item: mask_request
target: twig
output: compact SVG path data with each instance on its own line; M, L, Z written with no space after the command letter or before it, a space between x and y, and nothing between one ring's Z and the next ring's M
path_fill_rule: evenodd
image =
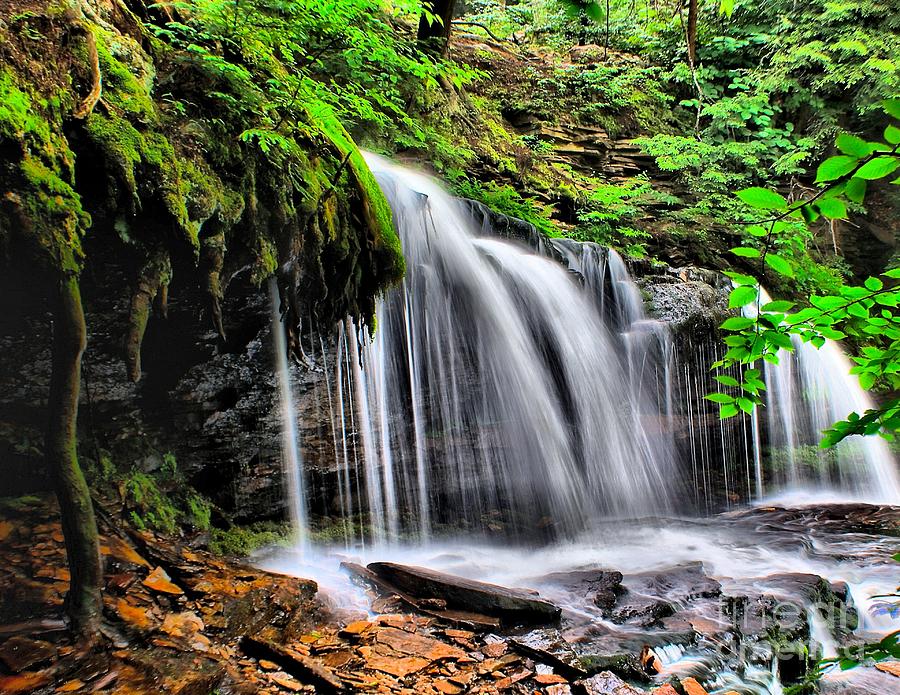
M496 35L485 25L478 22L454 20L450 23L455 26L474 26L480 28L486 32L490 38L498 42L510 42L510 40L501 38ZM511 42L519 46L519 41L515 38L515 34L513 32Z

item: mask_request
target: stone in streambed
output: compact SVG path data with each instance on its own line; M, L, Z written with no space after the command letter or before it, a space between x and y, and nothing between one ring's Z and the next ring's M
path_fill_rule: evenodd
M439 599L446 601L448 607L498 617L508 624L528 624L553 622L559 618L561 611L559 607L525 591L472 580L419 567L382 562L367 565L370 571L416 598Z
M693 677L690 677L682 679L681 684L687 695L709 695L708 691Z
M616 675L608 671L604 671L589 678L576 682L576 686L578 686L588 695L644 695L641 691L629 685Z

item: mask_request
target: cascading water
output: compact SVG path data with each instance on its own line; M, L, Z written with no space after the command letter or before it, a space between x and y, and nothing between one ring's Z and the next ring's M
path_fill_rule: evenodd
M368 160L391 203L409 269L404 283L378 303L376 335L371 339L365 330L349 330L349 357L354 386L354 410L364 455L366 499L375 540L396 538L400 530L427 538L439 523L476 529L499 522L512 530L540 527L571 534L598 517L661 513L671 509L679 478L660 422L656 377L644 379L642 331L633 329L641 297L631 307L619 302L621 335L604 324L601 292L590 292L557 262L518 245L484 235L463 203L449 196L427 177L409 172L374 156ZM621 285L624 266L616 255L610 263L614 282Z
M279 307L280 303L277 282L273 276L269 284L270 299L272 308L272 317L271 332L275 348L276 364L280 411L282 426L282 457L286 490L290 515L296 543L304 551L307 543L307 527L306 490L300 450L298 443L298 424L291 384L287 345Z
M830 449L821 449L817 445L823 431L836 421L844 419L852 412L862 413L876 406L851 373L850 361L836 342L829 340L819 349L792 335L794 353L780 352L778 364L765 363L764 375L767 386L763 411L757 417L768 452L767 486L758 492L801 491L817 493L840 493L844 499L851 497L879 503L900 504L900 479L895 461L885 440L874 436L852 436ZM761 289L760 304L765 305L771 298ZM744 313L753 317L757 310L751 305Z
M377 331L347 321L341 328L331 405L342 514L363 514L375 543L411 535L426 541L437 529L521 531L572 535L596 518L693 511L708 512L777 491L804 487L839 491L873 501L900 501L897 467L884 442L869 437L821 454L815 446L819 432L833 421L868 404L838 346L829 342L821 351L798 342L796 354L766 368L768 406L749 419L720 422L702 396L717 388L707 367L715 358L715 344L676 347L666 323L647 318L640 292L618 253L595 244L546 238L526 228L517 242L503 241L487 210L452 198L430 179L369 155L368 160L391 204L409 268L406 279L377 304Z
M516 230L478 205L452 199L431 180L370 155L369 162L391 204L408 265L406 279L377 302L377 330L347 320L338 325L335 363L329 367L324 346L320 346L330 392L322 409L330 419L335 462L328 505L341 516L345 542L336 552L363 562L391 559L507 585L533 587L562 607L567 646L582 656L651 641L663 658L664 674L697 675L716 692L732 690L763 695L782 694L780 663L762 641L740 635L755 624L734 625L728 606L762 606L774 595L798 607L810 652L833 653L851 631L840 616L859 610L860 624L853 638L875 639L897 628L897 619L878 604L897 585L890 547L878 525L885 509L789 510L766 507L697 519L681 519L796 486L899 502L896 465L882 441L847 442L814 466L808 462L818 431L849 412L870 407L837 344L829 343L820 351L805 345L766 372L768 403L751 417L721 421L704 395L718 389L708 366L722 354L715 339L694 343L672 335L666 324L646 317L640 292L618 253L593 244L545 238L529 227ZM673 623L618 623L581 587L574 590L566 579L599 568L618 568L635 587L675 587L683 596ZM295 523L305 528L305 495L285 344L273 291L273 322L285 434L285 469ZM282 552L265 560L270 569L313 577L358 610L369 605L338 571L327 547L304 552L302 556ZM718 653L722 640L686 629L682 614L715 631L725 630L750 651ZM830 615L835 602L813 603L809 579L816 588L846 586L845 613ZM694 590L696 573L721 585L720 597L703 582ZM852 534L844 531L848 513L859 515Z

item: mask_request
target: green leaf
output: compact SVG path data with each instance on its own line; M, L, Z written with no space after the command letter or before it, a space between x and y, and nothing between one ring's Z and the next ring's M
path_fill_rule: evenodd
M779 274L789 277L794 277L794 272L789 262L782 257L776 254L767 254L765 260L768 265Z
M884 137L886 142L893 145L900 144L900 129L892 125L888 125L884 132Z
M720 0L720 4L719 8L721 13L727 17L731 17L734 9L735 4L735 0Z
M787 210L787 202L785 198L776 192L762 187L750 187L737 192L737 196L746 203L754 208L772 210Z
M733 331L738 331L743 330L751 326L756 322L753 319L745 317L730 317L719 326L724 330Z
M748 286L741 286L736 288L730 293L729 302L729 308L736 308L741 307L756 301L758 293L756 288Z
M755 405L751 399L742 397L737 398L737 403L741 410L748 414L752 414Z
M793 302L781 300L777 300L768 303L761 307L763 312L776 312L781 313L789 311L793 308L794 304Z
M756 279L750 276L730 271L725 271L723 274L732 279L735 284L740 285L749 285L756 286L757 282Z
M883 289L883 282L878 278L874 277L870 277L865 280L864 284L867 289L874 292Z
M724 404L728 404L733 403L735 399L731 396L721 393L713 393L705 395L704 398L710 401L717 403Z
M845 189L845 193L848 199L857 203L862 203L865 196L867 186L867 182L855 176L849 180Z
M736 387L740 386L740 382L736 378L726 375L718 375L713 378L720 383L726 386L732 387Z
M738 409L736 405L732 404L721 404L719 415L720 419L726 419L733 416L738 414Z
M593 22L599 23L604 20L605 15L604 10L598 2L589 2L584 8L585 13Z
M855 177L870 180L881 178L891 173L900 166L900 158L888 156L879 156L871 160L865 164L856 172Z
M816 204L822 215L830 219L847 219L847 211L846 206L841 200L832 198L821 200Z
M836 145L845 154L859 158L866 157L874 151L874 146L862 139L853 135L843 133L837 136Z
M820 183L835 180L851 172L858 164L859 158L843 155L828 158L818 166L815 183Z
M882 106L886 113L899 120L900 120L900 98L893 98L882 101Z
M760 252L758 249L746 247L737 247L730 250L733 254L739 257L750 258L757 258L760 256Z

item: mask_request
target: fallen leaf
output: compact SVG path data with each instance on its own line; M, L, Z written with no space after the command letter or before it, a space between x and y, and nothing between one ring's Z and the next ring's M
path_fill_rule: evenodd
M877 669L890 674L897 677L900 677L900 661L890 661L886 662L878 663L875 666Z
M46 684L51 680L50 675L40 672L28 672L10 676L0 676L0 692L9 694L16 693L32 692L36 688Z
M171 613L167 614L160 629L163 633L176 637L191 637L196 633L204 630L204 623L195 613L188 611L178 613Z
M695 679L692 677L682 679L681 683L684 688L687 695L709 695L708 691Z
M130 604L127 600L119 598L116 604L116 610L123 622L140 629L149 629L152 623L146 609Z
M161 567L156 567L147 577L142 583L150 589L162 593L180 595L184 593L182 589L173 583L168 575Z
M71 692L79 690L84 687L85 683L78 679L74 679L67 682L58 688L57 687L57 692Z

